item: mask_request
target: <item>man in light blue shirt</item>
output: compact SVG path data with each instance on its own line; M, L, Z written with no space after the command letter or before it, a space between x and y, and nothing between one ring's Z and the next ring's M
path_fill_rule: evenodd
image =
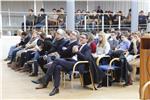
M121 40L122 40L118 46L117 46L116 50L128 51L129 48L131 43L129 43L131 42L127 39L128 38L123 35L121 35Z

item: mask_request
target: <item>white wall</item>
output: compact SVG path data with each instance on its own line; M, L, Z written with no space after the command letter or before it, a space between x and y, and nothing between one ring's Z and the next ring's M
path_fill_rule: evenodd
M7 57L9 50L9 48L17 43L19 43L20 39L20 37L16 36L2 36L0 39L0 60L1 60Z
M85 1L76 1L75 4L75 9L78 10L78 9L85 10L87 9L87 2Z
M29 8L32 8L33 10L33 1L2 1L1 5L2 3L2 11L7 11L9 10L13 12L27 12ZM11 17L10 18L11 21L10 22L11 26L15 26L13 27L18 26L20 26L23 20L23 17L24 13L20 14L10 14ZM9 24L8 19L9 21L8 13L3 13L5 12L2 13L2 17L3 21L2 19L3 25L3 27L6 26L10 25Z
M62 7L62 8L66 9L66 2L64 1L57 1L59 2L53 1L44 1L44 7L46 11L47 12L51 12L53 8L58 9Z
M2 9L3 11L7 11L9 9L12 11L24 11L22 12L28 11L29 8L32 8L33 10L33 1L2 1Z

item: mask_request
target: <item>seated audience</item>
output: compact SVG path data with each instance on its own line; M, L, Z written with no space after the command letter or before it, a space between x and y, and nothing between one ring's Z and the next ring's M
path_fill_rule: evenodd
M20 43L16 45L15 49L13 49L10 55L11 55L10 63L9 61L8 64L13 64L11 63L15 60L16 54L17 52L22 49L26 47L24 46L29 42L30 38L31 38L29 34L25 32L22 32L21 36L22 34L22 37Z
M138 41L138 36L134 34L133 33L130 37L131 41L131 44L127 52L126 53L126 58L128 62L132 61L134 58L135 60L134 55L136 55L140 53L139 49L140 51L140 41Z
M147 17L145 15L143 10L141 10L139 14L138 23L139 21L139 29L146 29Z
M114 49L118 46L119 42L116 37L117 37L116 33L114 32L112 32L110 38L109 37L108 41L110 45L111 50L116 50Z
M115 51L118 50L125 52L128 51L129 48L131 43L130 42L128 39L128 37L124 34L122 34L121 37L121 41L117 47L116 47Z
M40 28L44 26L45 24L45 19L46 13L45 15L45 10L46 9L42 8L41 7L40 12L37 17L35 23L35 27L39 29Z
M32 9L29 9L28 11L28 15L26 17L26 29L30 28L29 29L31 30L35 22L36 16L34 14ZM22 29L24 32L24 21L22 24Z
M60 10L57 10L58 18L58 23L59 27L58 25L59 28L64 28L65 27L66 17L65 13L63 8L60 8Z
M57 12L55 8L51 11L53 12L48 16L48 23L49 27L51 25L57 25L58 23L58 18L59 14L58 16Z
M61 29L58 29L55 35L54 43L53 41L49 49L44 48L41 49L45 49L41 51L45 53L42 53L42 55L38 54L41 52L37 52L36 54L39 55L38 57L36 55L35 55L34 60L34 65L33 63L34 69L34 70L32 74L29 76L37 76L38 74L38 70L39 64L42 66L40 66L43 71L45 72L45 69L43 68L43 64L48 63L50 59L48 61L47 59L49 54L51 57L51 53L52 53L56 52L62 56L59 57L63 56L61 55L62 51L62 47L68 43L69 42L64 39L65 31ZM46 51L44 50L46 49ZM40 58L39 56L40 56L41 56ZM41 62L42 61L44 62Z
M80 36L79 43L81 47L77 46L77 45L72 47L72 51L71 51L73 55L76 54L77 58L75 59L57 59L49 66L51 67L49 67L44 79L49 79L50 76L53 76L54 82L54 87L50 94L48 95L51 96L52 96L58 93L59 93L60 79L61 78L60 75L60 71L62 70L66 72L72 71L73 69L73 65L78 61L88 61L94 63L96 63L91 60L93 59L91 55L89 46L87 44L88 39L88 35L83 34ZM91 66L92 69L96 69L99 73L97 73L97 74L93 72L94 82L98 82L106 75L103 72L97 69L99 67L91 65L93 66ZM83 74L84 69L85 70L88 70L88 68L83 65L80 66L77 67L79 68L76 68L80 71L79 72ZM49 81L44 81L42 82L40 87L37 88L39 89L44 88L46 87L48 83L47 82ZM84 83L83 83L83 85L88 85Z
M94 40L94 35L92 33L88 33L88 38L89 36L88 43L88 44L91 50L91 53L95 53L96 51L96 40Z
M82 14L80 9L78 9L75 16L75 21L76 27L80 27L78 26L81 25L83 23L84 17Z
M97 14L95 10L93 10L87 17L87 28L88 30L92 30L96 29L96 25L98 25L98 19L99 19Z
M107 40L106 37L105 33L103 32L101 32L97 35L99 36L99 40L97 45L96 48L96 53L92 56L97 57L108 54L110 50L110 45Z
M19 44L21 43L19 43L15 45L10 47L7 58L4 59L4 61L7 61L11 59L12 57L12 52L16 49L18 48L19 50ZM17 32L19 37L20 35L21 39L20 41L22 41L23 37L22 34L22 30L18 30Z
M20 69L22 67L23 67L24 64L27 60L27 54L30 53L34 53L32 52L36 51L37 47L37 43L39 39L39 37L37 31L33 30L31 39L30 40L25 46L25 48L17 52L16 56L17 62L18 63L16 67L14 66L16 68L13 68L17 70Z

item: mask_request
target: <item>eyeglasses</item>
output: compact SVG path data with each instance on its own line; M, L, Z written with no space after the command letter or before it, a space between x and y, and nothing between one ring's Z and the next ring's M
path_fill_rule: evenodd
M80 36L80 38L85 39L86 39L86 37Z
M111 36L115 36L115 34L111 34Z
M124 38L126 37L122 37L120 38Z
M98 37L102 37L102 35L98 35Z

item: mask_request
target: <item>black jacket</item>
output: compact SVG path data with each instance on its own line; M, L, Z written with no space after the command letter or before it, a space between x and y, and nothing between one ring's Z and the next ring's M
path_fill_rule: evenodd
M77 53L78 62L79 61L89 61L89 64L85 64L85 66L83 67L85 67L84 71L90 70L92 72L92 76L94 80L94 83L98 83L105 77L105 73L103 71L99 70L93 57L91 53L90 47L87 45L85 45L81 50L81 51ZM89 75L91 74L85 75L85 77L84 76L84 75L83 73L83 78L84 78L86 79L82 79L85 80L89 80L89 81L84 81L84 85L88 85L92 83L90 81L89 83L90 80L89 77L90 79ZM79 67L79 72L80 70L80 65ZM88 66L90 67L87 67Z
M75 41L71 43L68 42L66 45L66 49L64 51L63 48L61 48L63 49L58 52L59 53L61 58L70 58L74 56L76 54L72 52L73 45L74 46L79 44L77 43L79 42Z
M52 46L48 52L48 54L55 52L59 52L58 53L62 51L62 47L66 45L68 42L69 41L66 41L63 37L62 39L54 41L52 44Z
M30 35L26 35L28 36L26 37L20 41L19 46L23 46L21 47L25 48L25 45L30 41L31 37Z
M41 23L45 21L45 18L46 14L40 14L42 15L38 15L36 18L35 24L36 22L36 24Z

